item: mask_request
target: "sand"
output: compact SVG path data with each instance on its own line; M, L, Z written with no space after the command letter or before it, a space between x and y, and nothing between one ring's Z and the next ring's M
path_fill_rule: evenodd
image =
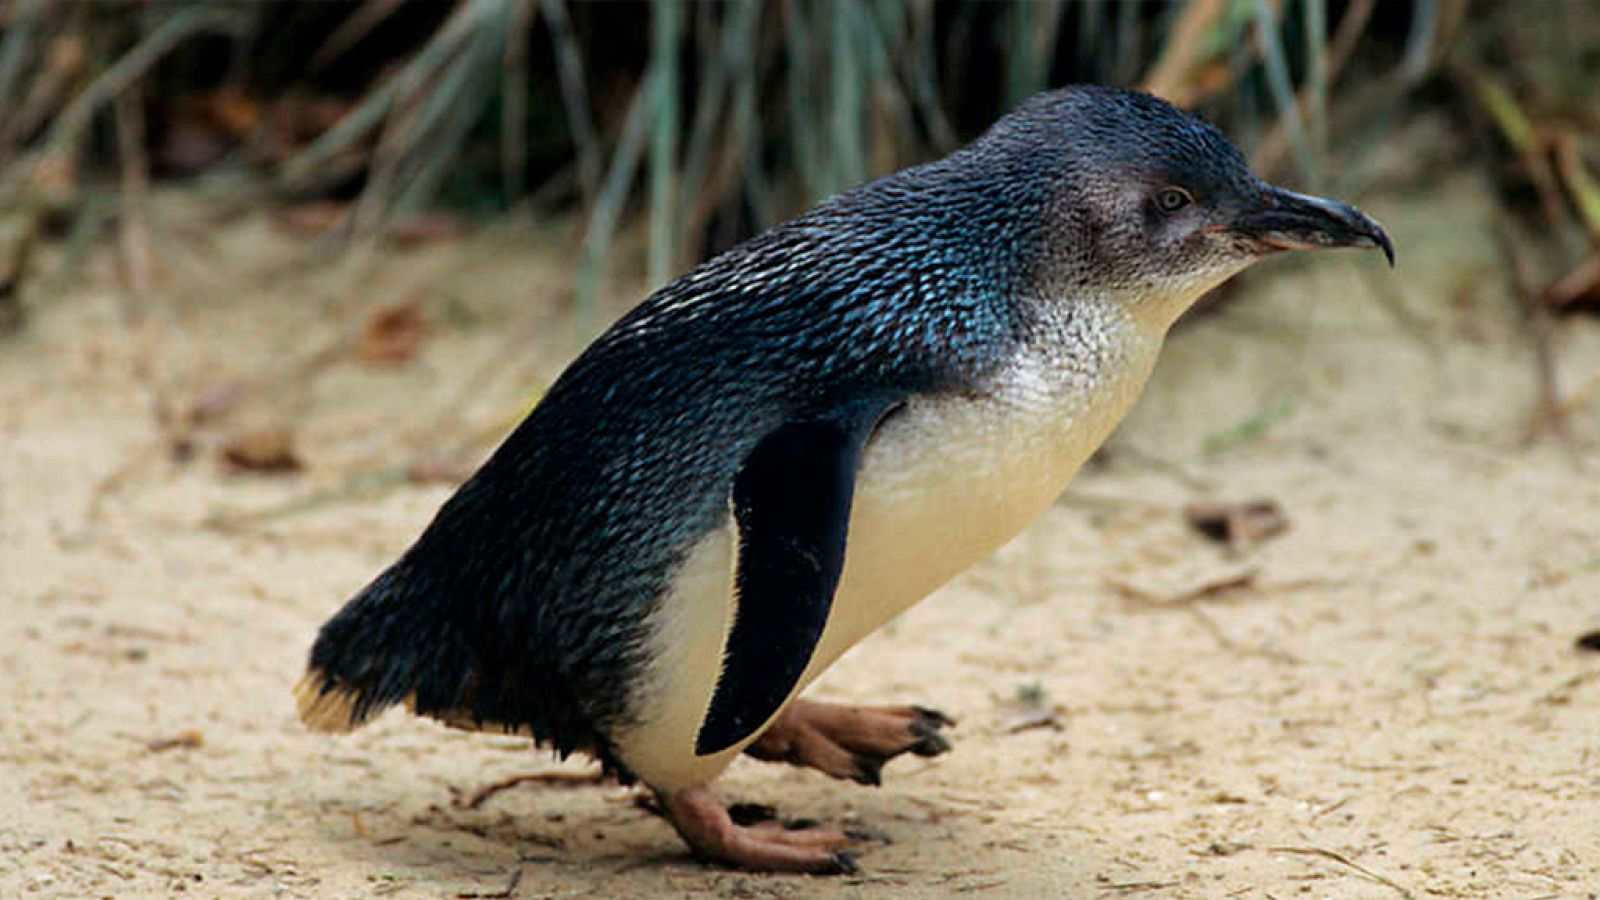
M455 733L397 712L347 738L310 735L296 722L290 693L317 625L414 537L450 489L396 475L503 429L579 347L569 303L570 232L514 227L380 258L371 270L328 265L261 216L214 223L176 200L161 217L156 290L130 308L109 251L97 253L75 287L37 298L29 330L0 344L0 896L270 897L1082 897L1197 898L1596 897L1600 887L1600 655L1580 653L1573 639L1600 625L1600 407L1573 415L1574 444L1521 443L1533 394L1532 363L1496 264L1483 188L1466 174L1425 195L1365 198L1394 234L1401 266L1391 275L1373 253L1275 261L1250 274L1232 304L1175 337L1139 409L1061 502L1016 542L854 650L817 685L815 697L932 704L959 719L951 755L891 763L878 790L756 761L740 761L722 784L729 798L775 804L784 814L872 826L893 839L863 846L859 877L753 875L702 865L622 787L586 783L583 760L561 764L517 739ZM1254 547L1224 548L1184 525L1186 502L1261 497L1281 503L1291 528ZM431 324L415 361L369 366L342 347L375 307L418 301ZM234 473L216 459L221 442L249 428L292 428L301 473ZM1600 370L1600 321L1561 326L1561 379L1575 385ZM478 790L516 774L573 773L578 781L519 784L469 805ZM638 296L637 284L618 275L596 325ZM180 414L197 401L226 409L191 429Z

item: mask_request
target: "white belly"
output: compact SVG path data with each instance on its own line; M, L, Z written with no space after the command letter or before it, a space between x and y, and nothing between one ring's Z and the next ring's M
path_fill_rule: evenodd
M1074 372L1040 361L1010 368L1006 377L980 398L918 398L882 425L865 450L854 496L844 571L821 639L791 699L859 640L1016 536L1050 506L1131 405L1149 373L1160 339L1124 335ZM663 604L653 641L654 661L636 707L646 714L638 726L614 737L619 757L647 783L666 791L703 783L715 777L748 743L696 758L693 745L714 691L735 602L732 595L736 538L731 522L702 540L680 573L674 595Z

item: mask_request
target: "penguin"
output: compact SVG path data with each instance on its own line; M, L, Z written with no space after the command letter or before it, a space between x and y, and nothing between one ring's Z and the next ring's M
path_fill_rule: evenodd
M488 461L448 499L415 543L321 627L296 690L300 718L314 731L350 731L396 703L454 727L525 735L560 754L588 753L619 778L645 784L676 831L703 858L752 870L852 871L848 831L736 819L714 793L714 781L739 754L815 768L833 776L876 785L884 762L905 753L933 756L948 750L946 715L918 705L844 706L799 695L848 648L1011 539L1048 508L1136 400L1172 322L1200 296L1259 259L1284 250L1378 247L1393 266L1393 245L1380 225L1354 207L1265 184L1217 128L1147 93L1081 85L1036 95L952 155L850 189L714 258L655 292L603 333L568 368Z

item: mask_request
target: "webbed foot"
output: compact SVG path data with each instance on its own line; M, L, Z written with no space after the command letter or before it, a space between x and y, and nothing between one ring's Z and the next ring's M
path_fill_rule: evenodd
M881 769L886 762L907 752L922 757L940 756L951 748L942 730L956 723L938 711L918 706L871 707L828 703L800 699L793 701L745 752L758 759L787 762L799 766L815 768L833 776L875 786L881 783Z
M857 832L802 822L782 822L767 808L743 803L730 809L718 799L708 784L665 795L658 795L661 811L687 843L702 857L742 868L761 871L785 871L821 874L852 874L858 870L854 856L843 848L865 837Z

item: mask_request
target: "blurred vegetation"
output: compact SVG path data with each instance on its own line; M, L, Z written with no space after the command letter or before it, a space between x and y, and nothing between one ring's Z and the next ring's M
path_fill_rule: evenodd
M332 249L383 240L423 240L487 216L572 213L585 221L577 279L579 304L593 300L620 226L647 221L649 278L653 284L848 185L953 150L1023 97L1049 86L1085 81L1141 86L1221 122L1265 176L1349 196L1383 177L1413 185L1443 164L1476 160L1489 168L1510 213L1505 252L1535 317L1600 304L1600 5L1582 0L1192 0L1172 3L1077 0L1002 3L917 0L758 0L588 4L554 0L465 0L452 4L369 0L355 4L0 0L0 330L21 325L37 241L59 240L74 248L114 233L131 290L147 287L143 197L152 181L183 181L237 209L267 205ZM1382 137L1421 109L1443 114L1449 137L1398 168L1381 165Z

